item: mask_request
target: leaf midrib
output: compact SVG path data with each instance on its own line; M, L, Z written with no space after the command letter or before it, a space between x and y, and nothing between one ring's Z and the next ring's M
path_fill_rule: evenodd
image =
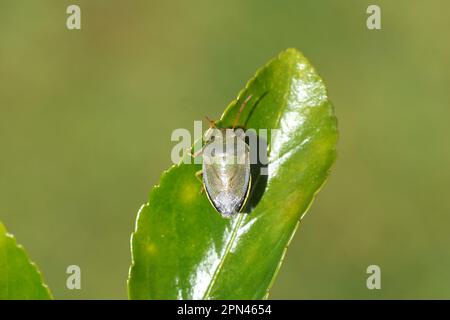
M237 234L242 222L244 219L244 214L240 214L239 219L236 224L232 231L232 235L226 246L223 256L213 275L205 293L202 300L208 299L220 273L223 269L223 266L226 260L230 255L229 255L231 248L234 243ZM286 109L288 100L289 99L285 98L282 107L279 108L277 119L275 123L275 127L278 127L284 110ZM290 88L292 81L292 67L293 63L291 59L288 68L289 77L288 75L288 81L286 81L287 85L284 91L289 93L288 90ZM256 79L260 74L256 74L253 79ZM279 60L280 58L279 56L275 59ZM268 148L270 154L270 144Z

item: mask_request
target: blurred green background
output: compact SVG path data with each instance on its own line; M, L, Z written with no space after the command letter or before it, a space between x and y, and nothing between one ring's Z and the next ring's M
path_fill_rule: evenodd
M57 299L96 298L126 298L126 281L130 260L129 241L137 211L163 170L170 167L171 133L174 128L193 128L193 122L206 114L216 119L257 69L288 46L298 48L312 61L327 83L339 122L340 136L338 159L328 183L319 195L294 238L271 295L273 299L343 298L450 298L450 197L445 195L450 185L450 151L449 145L450 89L450 1L316 1L126 1L46 1L1 0L0 10L0 218L37 263ZM366 9L369 4L378 4L382 11L382 31L371 31L366 28ZM79 4L82 12L82 30L70 31L65 28L68 4ZM80 265L82 272L82 290L67 290L65 269L72 264ZM382 290L366 289L366 267L372 264L380 265L382 272Z

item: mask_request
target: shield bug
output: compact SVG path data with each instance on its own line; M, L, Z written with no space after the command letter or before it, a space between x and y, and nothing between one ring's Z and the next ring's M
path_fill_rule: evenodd
M217 128L214 121L208 120L210 123L210 127L205 134L205 143L200 151L203 157L202 168L196 175L198 177L202 176L203 189L213 207L225 218L229 218L242 210L249 195L251 184L250 159L250 149L245 140L245 132L240 128L236 128L241 114L246 104L252 97L248 96L241 106L231 129L229 128Z

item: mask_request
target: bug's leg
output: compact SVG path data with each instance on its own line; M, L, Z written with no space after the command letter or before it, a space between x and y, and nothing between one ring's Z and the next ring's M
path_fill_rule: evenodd
M232 128L234 129L237 125L242 112L244 109L249 100L252 98L252 95L249 95L244 101L241 106L234 121L233 126Z
M200 193L203 194L205 190L204 191L203 178L202 179L203 175L203 174L202 170L200 170L195 173L195 177L200 181L202 185L201 188Z
M209 123L210 128L216 128L216 126L215 121L211 120L208 116L205 116L206 119Z
M200 170L195 173L195 177L201 182L203 183L203 178L202 180L203 172L204 171Z
M193 158L195 158L203 153L203 151L204 147L201 148L201 149L193 153L189 150L193 150L191 149L186 149L186 153Z

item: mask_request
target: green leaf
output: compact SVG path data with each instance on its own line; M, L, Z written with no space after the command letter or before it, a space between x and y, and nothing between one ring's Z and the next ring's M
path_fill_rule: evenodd
M4 225L0 221L0 300L22 300L29 299L38 300L51 299L51 295L46 285L43 283L41 275L34 263L30 262L25 251L22 246L18 245L14 237L6 232Z
M231 219L224 219L215 211L204 194L200 194L201 184L194 175L201 167L197 165L180 163L163 174L159 185L152 189L148 202L139 211L135 231L132 236L132 263L128 283L130 299L257 299L266 298L300 219L308 209L315 195L324 183L336 155L337 129L336 119L323 82L306 58L295 49L287 49L257 72L235 101L231 103L217 123L217 127L231 127L244 98L252 95L250 106L245 108L240 118L240 124L247 129L279 129L272 139L268 138L269 152L268 176L252 175L255 187L243 213Z

